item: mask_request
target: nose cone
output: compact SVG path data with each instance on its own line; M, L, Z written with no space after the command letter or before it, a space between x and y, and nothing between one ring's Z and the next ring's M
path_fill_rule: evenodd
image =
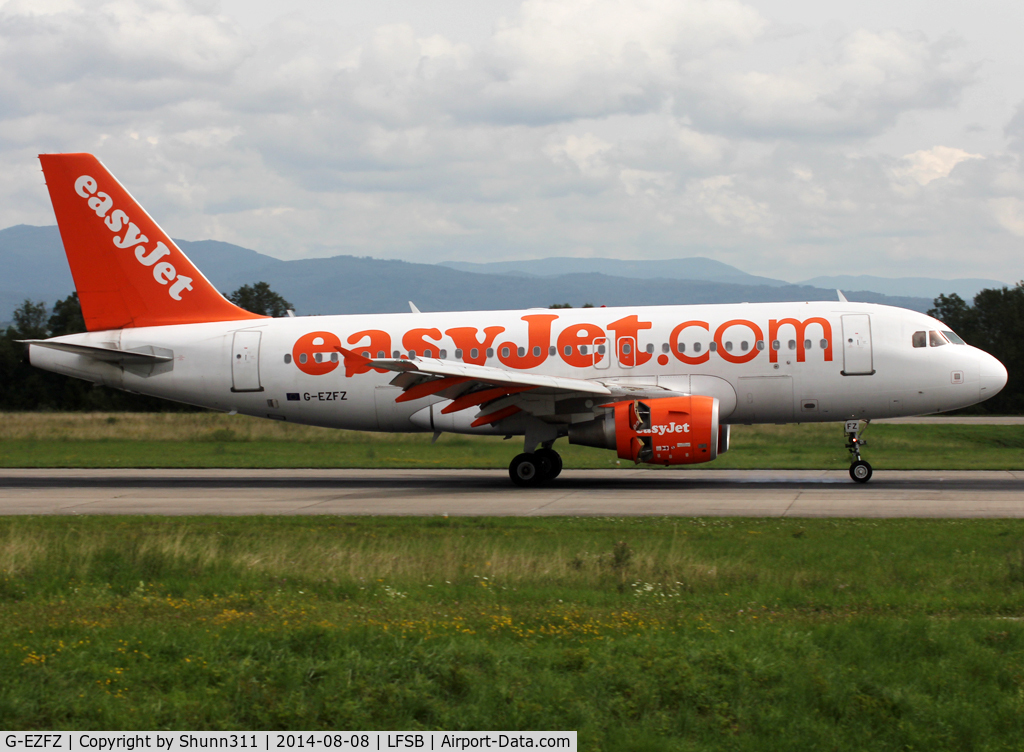
M981 400L989 399L1003 389L1007 382L1008 373L1004 365L996 358L986 353L981 353L980 370L980 395Z

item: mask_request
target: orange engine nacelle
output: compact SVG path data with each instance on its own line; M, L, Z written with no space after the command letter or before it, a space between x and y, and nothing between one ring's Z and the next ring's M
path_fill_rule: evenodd
M701 463L713 460L728 448L729 426L719 426L719 400L708 396L693 396L627 401L605 405L612 410L601 418L581 424L572 424L569 429L569 443L616 449L620 458L646 463L672 465Z

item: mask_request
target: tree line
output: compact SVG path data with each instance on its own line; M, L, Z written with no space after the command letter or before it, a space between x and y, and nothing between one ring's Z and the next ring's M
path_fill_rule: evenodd
M47 338L86 331L78 297L76 292L47 309L45 303L26 300L12 313L12 323L0 336L0 410L11 411L34 410L105 411L174 411L195 409L167 401L95 386L87 382L36 369L28 365L25 346L17 340ZM1000 394L972 410L996 414L1024 414L1024 281L1013 287L981 290L970 304L955 294L938 296L928 314L942 321L967 342L997 357L1009 371L1008 384ZM263 281L252 285L245 285L227 296L234 303L247 310L264 315L283 316L293 307Z

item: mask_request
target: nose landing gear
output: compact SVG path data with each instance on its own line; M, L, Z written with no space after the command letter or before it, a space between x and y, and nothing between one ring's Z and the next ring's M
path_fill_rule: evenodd
M847 440L846 446L850 452L852 461L849 472L853 481L863 484L868 482L872 476L873 471L871 465L862 459L860 452L861 447L866 446L866 442L860 438L860 434L867 424L862 425L859 420L846 421L845 428L845 433Z

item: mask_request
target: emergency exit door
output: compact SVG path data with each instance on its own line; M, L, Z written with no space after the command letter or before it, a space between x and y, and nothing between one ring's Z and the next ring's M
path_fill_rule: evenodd
M870 318L869 314L848 314L842 316L844 364L843 375L870 375L874 373Z
M257 331L239 331L234 333L232 353L232 392L254 392L263 391L260 381L259 368L259 353L261 333Z

